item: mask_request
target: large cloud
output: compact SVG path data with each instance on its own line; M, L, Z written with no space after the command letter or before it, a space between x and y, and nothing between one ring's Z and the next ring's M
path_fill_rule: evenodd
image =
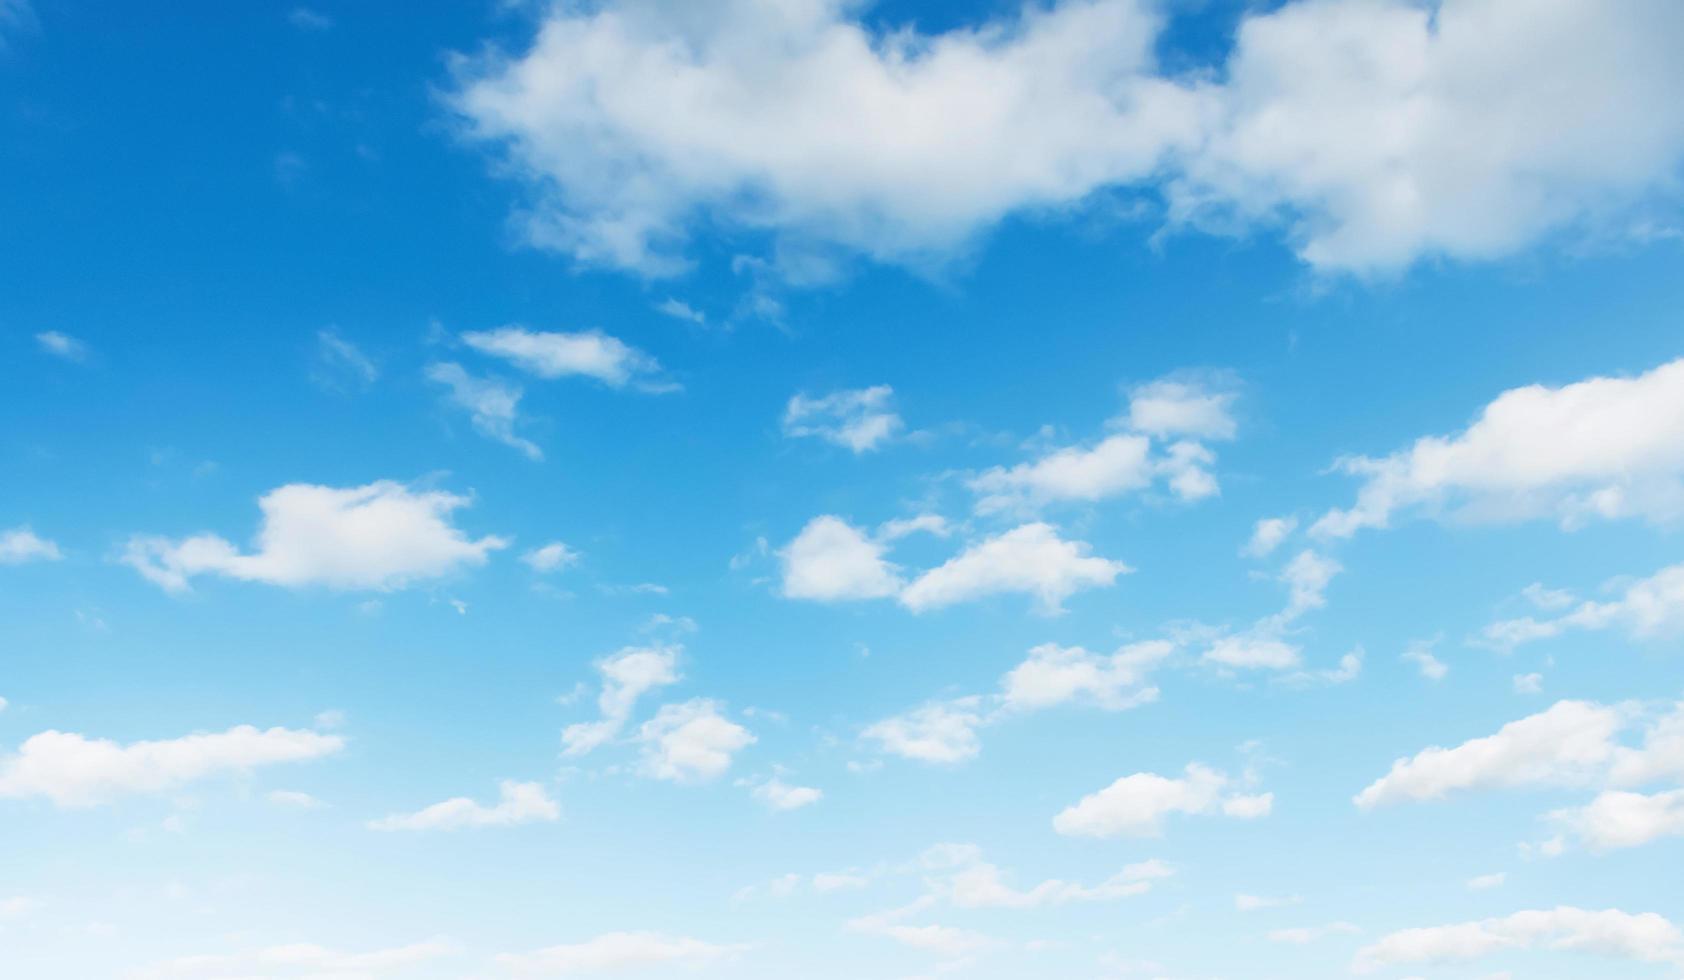
M131 537L123 559L149 580L171 591L188 590L192 578L206 574L291 587L319 585L339 589L394 589L421 579L440 577L465 566L483 564L491 552L507 546L506 540L492 535L472 540L448 521L452 513L470 503L469 498L435 490L418 490L389 480L357 487L341 488L293 483L271 491L258 500L263 517L252 552L243 553L220 535L202 534L178 540L152 536Z
M1357 457L1342 461L1342 469L1364 479L1353 507L1330 511L1314 524L1315 534L1344 538L1363 528L1385 528L1396 513L1417 510L1447 511L1466 520L1512 520L1548 516L1570 527L1595 519L1637 517L1656 522L1674 522L1684 515L1684 362L1681 358L1634 377L1597 377L1556 388L1532 385L1503 392L1460 434L1420 438L1410 447L1380 458Z
M1069 0L933 35L902 24L867 24L867 4L837 0L733 0L703 5L664 0L551 5L529 46L459 59L450 101L470 138L494 147L531 196L520 220L530 241L588 262L664 275L684 268L691 227L704 223L776 232L782 257L831 248L911 264L944 259L1009 214L1065 211L1111 189L1161 188L1173 220L1235 227L1282 226L1304 260L1324 270L1394 270L1429 255L1481 259L1508 254L1560 229L1600 229L1627 218L1640 229L1671 212L1653 201L1676 175L1684 143L1684 65L1673 55L1684 12L1673 0L1362 0L1301 0L1241 18L1234 47L1216 71L1172 78L1154 59L1166 22L1147 0Z

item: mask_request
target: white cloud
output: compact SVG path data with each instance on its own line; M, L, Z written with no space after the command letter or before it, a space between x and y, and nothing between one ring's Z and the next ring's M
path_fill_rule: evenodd
M1250 795L1229 793L1234 783L1227 775L1196 763L1188 765L1182 778L1174 778L1146 772L1125 776L1060 812L1053 820L1054 829L1062 835L1105 838L1122 836L1143 837L1160 836L1163 819L1170 814L1221 814L1245 820L1266 816L1272 809L1272 794Z
M470 137L498 148L500 167L531 190L519 219L530 242L590 262L661 276L682 270L691 225L773 230L779 255L854 253L920 265L954 254L1009 214L1064 214L1117 188L1162 187L1172 221L1234 230L1281 226L1302 259L1319 269L1382 273L1430 256L1482 261L1510 254L1558 232L1583 234L1669 213L1664 197L1684 152L1683 72L1669 43L1684 27L1671 0L1562 0L1540 12L1532 0L1291 2L1243 16L1226 62L1176 77L1154 59L1167 19L1143 0L1065 1L931 34L897 21L873 25L858 5L826 2L779 5L733 0L676 16L668 4L633 2L551 8L528 46L458 59L452 103Z
M418 580L441 577L466 566L483 564L491 552L507 546L506 540L492 535L473 541L449 523L450 514L471 502L469 498L435 490L414 490L395 481L381 481L358 487L342 488L292 483L269 492L258 500L264 518L256 536L256 550L244 555L220 535L204 534L179 540L147 536L131 537L122 560L153 582L170 591L186 591L193 576L209 574L290 587L318 585L340 589L390 590Z
M357 953L349 953L310 943L294 943L229 954L204 954L177 958L139 971L138 976L144 978L187 977L261 977L271 980L294 978L301 980L359 980L411 971L423 965L460 952L460 948L450 940L440 938L403 946Z
M885 597L897 594L902 584L894 565L884 560L885 546L835 515L822 515L811 519L793 541L779 553L783 568L782 593L785 597L826 601Z
M811 787L789 785L774 777L755 786L752 792L755 798L772 809L780 811L795 810L819 802L823 796L822 790Z
M1287 516L1283 517L1259 519L1254 526L1253 533L1241 553L1249 557L1260 558L1268 556L1296 529L1298 522L1295 517Z
M1131 388L1127 420L1129 428L1161 438L1182 436L1197 439L1227 440L1234 437L1237 427L1230 410L1237 395L1223 386L1166 378Z
M39 537L28 525L0 531L0 565L17 564L38 560L53 561L62 559L62 552L55 542Z
M1001 869L983 859L980 850L974 846L948 844L929 849L921 860L931 873L927 879L933 895L963 909L995 908L1024 909L1059 906L1072 903L1110 901L1147 893L1155 881L1174 875L1174 869L1162 861L1150 860L1130 865L1094 886L1051 879L1025 890L1013 889L1006 881Z
M541 573L551 572L577 564L582 558L581 554L558 540L527 552L520 559L535 571Z
M409 814L396 814L368 822L368 828L379 831L421 831L514 826L534 822L548 822L560 819L560 806L549 797L541 783L504 780L499 785L499 801L494 805L486 806L466 797L455 797Z
M910 518L891 519L878 527L877 540L884 542L892 542L916 533L925 533L941 538L951 535L952 529L946 519L937 514L923 513Z
M506 326L495 330L463 333L462 339L469 347L486 354L502 358L541 378L552 379L570 376L590 377L616 388L632 384L650 390L670 390L671 386L654 380L659 375L660 366L652 357L600 331L572 333L531 331L519 326Z
M663 705L655 716L640 727L637 738L643 746L642 768L646 774L655 778L681 782L700 782L718 777L728 769L736 752L755 742L756 738L745 728L723 717L718 702L706 699L694 699L685 703Z
M1539 784L1572 786L1591 784L1605 777L1617 763L1625 779L1637 779L1675 764L1684 767L1684 750L1672 761L1664 743L1664 728L1656 728L1662 739L1650 735L1655 754L1621 749L1615 736L1632 721L1630 710L1579 701L1560 701L1544 711L1507 724L1494 735L1469 740L1454 748L1430 747L1407 759L1396 760L1389 773L1363 790L1354 800L1361 809L1408 800L1436 800L1454 791Z
M1571 630L1602 630L1616 628L1637 640L1684 632L1684 563L1665 567L1647 578L1625 584L1616 598L1606 601L1583 601L1558 617L1544 620L1528 617L1497 622L1484 627L1480 638L1491 647L1508 650L1528 642L1555 637Z
M537 445L515 434L514 427L518 417L518 405L522 395L521 387L497 380L472 376L458 364L446 362L429 365L426 372L427 379L449 387L451 403L468 413L475 429L485 436L515 448L532 460L542 460L543 452Z
M1483 410L1471 426L1456 435L1424 437L1407 449L1379 459L1356 457L1340 461L1342 470L1365 479L1352 508L1327 512L1311 530L1324 536L1347 537L1365 527L1384 528L1398 512L1423 509L1474 521L1511 520L1550 516L1569 528L1596 519L1631 517L1670 523L1684 515L1684 360L1676 360L1636 377L1597 377L1556 388L1533 385L1504 392Z
M1390 934L1358 952L1352 966L1357 973L1370 973L1386 967L1414 963L1440 963L1475 960L1491 954L1521 949L1568 950L1647 962L1679 962L1684 955L1684 936L1674 924L1654 913L1631 914L1615 909L1596 911L1564 906L1555 909L1518 912L1508 916L1443 926L1408 929Z
M1538 673L1516 674L1512 680L1513 688L1516 694L1537 694L1542 692L1543 676Z
M1019 509L1031 509L1055 501L1096 501L1148 486L1157 468L1150 456L1151 441L1143 435L1121 434L1110 436L1091 448L1064 447L1030 463L1022 463L1008 469L996 467L967 480L969 488L978 495L977 511L984 514Z
M698 325L704 325L706 321L706 315L683 301L673 297L669 297L656 305L655 309L664 315Z
M379 376L379 368L361 349L334 330L324 329L317 332L316 364L311 378L322 386L332 388L360 388L372 384Z
M1602 792L1584 807L1558 810L1549 815L1550 819L1571 831L1592 848L1598 850L1611 850L1643 845L1663 837L1684 835L1684 788L1651 794L1611 790Z
M35 339L39 347L47 353L65 360L80 363L88 358L90 350L87 344L79 339L58 331L46 331L35 334Z
M697 939L646 932L613 932L577 944L553 946L527 953L497 955L496 963L519 976L541 976L623 972L651 968L697 967L734 957L748 949L746 945L709 943Z
M1247 629L1233 633L1218 633L1202 656L1205 662L1224 669L1286 671L1299 667L1302 661L1300 648L1284 638L1290 627L1306 613L1324 607L1326 589L1343 568L1338 563L1306 548L1285 565L1278 579L1288 590L1287 603L1280 611L1261 618ZM1353 679L1361 670L1361 654L1353 652L1342 657L1338 669L1315 674L1302 672L1288 676L1290 680L1326 680L1338 683Z
M1063 601L1080 589L1110 586L1118 575L1131 571L1127 564L1090 555L1086 543L1063 540L1053 526L1035 521L978 542L940 566L922 574L900 592L900 602L916 613L994 594L1018 592L1034 596L1042 613L1061 612Z
M866 916L849 921L848 928L852 931L886 937L911 948L934 954L950 960L957 960L997 946L996 940L981 933L956 927L935 924L915 925L895 922L891 914Z
M316 809L324 807L324 803L310 794L297 791L275 790L268 793L266 798L271 802L279 806L301 809Z
M1450 667L1431 653L1432 643L1423 641L1412 644L1401 656L1402 660L1415 664L1422 677L1435 682L1443 679L1449 672Z
M882 751L918 761L948 764L964 761L976 756L981 747L976 731L984 722L980 709L980 699L972 697L926 704L908 713L877 722L864 729L862 736L876 743Z
M1346 922L1335 922L1320 926L1285 928L1272 930L1266 935L1269 941L1277 943L1297 945L1307 945L1335 935L1350 935L1361 931L1356 925Z
M846 448L857 454L874 450L895 437L905 426L902 420L892 407L893 392L890 386L881 385L863 389L842 390L820 397L797 394L788 401L782 423L784 434L797 437L817 437Z
M344 746L344 738L315 731L237 726L221 733L197 733L173 739L122 743L52 729L29 737L16 752L0 758L0 798L44 797L60 807L87 807L102 804L124 795L163 793L212 776L245 773L262 766L315 759L336 753Z
M595 665L603 679L598 705L602 718L594 722L582 722L568 726L562 733L565 754L572 756L582 755L613 739L624 728L638 699L651 690L676 683L680 679L677 663L683 648L677 645L659 645L647 647L625 647Z
M1158 689L1144 684L1151 671L1174 651L1174 643L1155 639L1128 645L1109 655L1096 654L1080 647L1061 647L1050 642L1031 649L1027 658L1001 678L1001 699L1004 707L1016 710L1039 710L1075 700L1087 701L1109 710L1122 710L1155 700Z

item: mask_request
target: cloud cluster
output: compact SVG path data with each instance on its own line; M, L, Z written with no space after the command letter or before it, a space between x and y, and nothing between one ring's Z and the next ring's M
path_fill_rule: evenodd
M1559 231L1593 232L1665 218L1672 210L1661 200L1684 157L1684 74L1669 42L1684 30L1684 12L1668 0L1560 0L1541 10L1530 0L1373 0L1357 3L1299 0L1244 15L1223 64L1177 76L1156 62L1167 19L1148 0L1067 0L936 33L870 20L861 5L830 0L728 0L701 8L665 0L551 6L524 48L457 58L451 103L468 137L491 147L530 194L518 220L529 241L588 262L662 276L683 270L692 226L772 231L784 262L837 251L919 266L948 259L1008 215L1065 213L1114 191L1156 191L1173 223L1233 230L1280 228L1302 259L1317 269L1383 273L1435 255L1476 261L1507 255Z

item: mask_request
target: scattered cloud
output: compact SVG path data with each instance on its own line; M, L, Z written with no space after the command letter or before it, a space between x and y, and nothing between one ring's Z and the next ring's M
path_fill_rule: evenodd
M519 414L519 405L523 392L519 386L491 378L474 377L453 361L429 365L426 371L427 379L447 387L451 404L468 413L475 429L487 437L516 449L532 460L542 460L543 453L540 447L514 433Z
M330 30L334 25L334 19L316 10L302 6L291 8L287 15L288 22L297 29L308 32L318 32Z
M91 353L89 346L82 340L59 331L46 331L35 334L35 339L41 350L51 355L70 362L79 363L86 361Z
M810 520L786 548L778 553L783 566L782 593L785 597L826 601L877 598L895 595L903 585L894 565L885 560L886 547L836 515L821 515Z
M696 939L649 932L615 932L601 935L577 944L554 946L526 953L497 955L497 964L518 976L548 976L620 973L633 970L666 969L697 967L730 959L747 951L749 947L743 944L715 944Z
M1673 923L1654 913L1633 914L1614 909L1595 911L1563 906L1554 909L1518 912L1508 916L1442 926L1407 929L1387 935L1358 951L1352 968L1359 973L1371 973L1383 968L1416 963L1444 963L1476 960L1496 953L1525 949L1569 950L1643 962L1676 962L1684 957L1684 935Z
M921 574L900 592L900 602L915 613L931 610L996 594L1021 593L1034 597L1041 612L1052 615L1062 611L1063 602L1077 591L1112 585L1117 577L1132 570L1124 563L1091 555L1086 543L1063 540L1054 526L1035 521L977 542L944 564Z
M375 362L354 344L332 328L317 331L315 357L311 378L322 387L340 390L354 390L364 388L378 380L380 372Z
M596 667L602 678L602 688L598 700L601 720L570 725L562 733L565 754L571 756L585 754L615 738L625 726L637 701L649 691L676 683L680 678L677 664L683 649L680 645L658 645L643 647L625 647L597 663Z
M529 551L522 555L521 560L536 572L545 573L556 571L576 565L582 558L582 554L562 542L555 541Z
M349 953L310 943L292 943L233 953L218 953L187 956L155 964L138 972L138 976L144 980L180 977L184 978L263 977L273 980L317 980L328 977L369 978L411 974L425 964L460 953L460 947L449 939L437 938L418 943L357 953Z
M417 490L395 481L380 481L358 487L342 488L293 483L266 493L258 502L263 517L252 552L243 553L223 537L208 533L177 540L155 536L132 536L121 560L167 591L186 591L194 577L209 574L294 588L313 586L352 590L390 590L484 563L491 553L507 546L506 539L491 535L472 540L449 522L453 512L470 504L470 498L436 490Z
M785 811L799 809L819 802L823 796L822 790L811 787L789 785L774 777L754 786L752 793L755 799L774 810Z
M670 317L692 323L699 326L706 324L706 317L703 313L685 302L673 297L669 297L655 306L656 311Z
M396 814L368 822L369 829L380 831L422 831L471 829L514 826L536 822L552 822L560 818L560 807L548 795L541 783L504 780L499 785L499 801L490 807L466 797L457 797L429 806L411 814Z
M1647 639L1684 632L1684 563L1663 568L1647 578L1610 584L1618 594L1610 600L1577 602L1568 592L1552 592L1548 609L1567 610L1557 617L1541 619L1529 616L1492 623L1481 631L1480 640L1486 645L1503 650L1511 650L1523 644L1556 637L1573 630L1598 631L1617 628L1633 639Z
M943 702L931 702L904 714L879 721L864 729L862 736L885 752L917 761L948 764L964 761L976 756L981 749L977 729L984 724L980 698L969 697Z
M1296 529L1298 521L1294 516L1261 519L1256 522L1251 536L1241 553L1247 557L1260 558L1267 557Z
M20 564L32 561L55 561L63 559L62 551L55 542L40 537L27 525L0 531L0 565Z
M637 738L643 747L642 771L650 777L677 782L702 782L717 778L728 769L735 753L758 740L748 730L724 717L719 702L707 699L694 699L687 702L662 706L654 717L640 727Z
M501 358L540 378L553 379L573 376L588 377L614 388L630 386L649 391L673 391L674 385L660 381L661 368L654 358L600 331L570 333L532 331L520 326L508 326L492 330L463 333L462 339L469 347L484 354Z
M784 434L794 437L816 437L848 449L857 454L875 450L896 437L904 428L904 423L892 407L893 391L889 385L880 385L862 389L840 390L817 398L797 393L787 404L782 422Z

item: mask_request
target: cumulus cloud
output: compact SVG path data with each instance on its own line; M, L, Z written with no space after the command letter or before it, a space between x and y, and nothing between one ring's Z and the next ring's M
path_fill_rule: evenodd
M460 952L460 947L449 939L438 938L404 946L350 953L311 943L292 943L233 953L204 954L182 957L153 965L138 972L140 978L193 977L219 978L232 977L297 978L301 980L320 980L327 977L368 978L399 974Z
M659 381L660 365L651 356L599 331L573 333L532 331L520 326L507 326L488 331L467 332L462 335L463 342L479 352L507 360L531 374L548 380L574 376L589 377L615 388L631 385L647 390L671 390L673 385Z
M577 723L567 727L562 734L565 754L572 756L582 755L613 739L625 726L637 701L649 691L675 683L680 679L677 664L683 649L680 645L659 645L646 647L625 647L595 665L603 679L598 701L601 720Z
M1186 437L1195 439L1220 440L1233 439L1237 426L1232 414L1232 405L1238 396L1228 385L1207 383L1185 379L1165 378L1136 386L1130 390L1127 424L1130 429L1160 438Z
M1511 650L1526 643L1555 637L1570 631L1619 629L1634 639L1647 639L1684 632L1684 564L1665 567L1649 577L1622 584L1616 597L1603 601L1575 602L1570 593L1552 592L1547 608L1572 607L1559 616L1540 619L1530 616L1496 622L1483 629L1479 638L1486 644L1500 649Z
M1181 76L1165 70L1154 57L1168 23L1159 5L1139 0L1066 0L935 33L872 18L856 3L737 0L688 11L654 0L550 7L528 44L457 59L450 101L468 137L495 149L500 167L530 192L516 220L530 242L589 263L666 276L688 268L686 243L694 225L773 232L775 255L844 253L921 266L950 257L1010 214L1065 214L1114 190L1157 190L1173 223L1234 231L1279 228L1303 260L1319 270L1384 273L1433 256L1476 261L1506 256L1559 232L1592 233L1672 213L1665 196L1684 153L1683 73L1669 42L1684 30L1684 14L1669 0L1563 0L1540 12L1531 0L1374 0L1358 4L1299 0L1245 14L1224 62Z
M468 413L475 429L487 437L516 449L532 460L542 460L543 452L537 445L517 435L514 430L519 415L518 406L523 393L520 387L496 379L475 377L454 362L430 364L426 372L427 379L448 387L451 404Z
M126 795L164 793L213 776L247 773L262 766L321 758L338 752L345 746L343 737L306 730L237 726L220 733L196 733L169 740L147 740L124 743L51 729L30 737L14 752L0 758L0 798L45 798L61 808L79 808L100 805Z
M835 515L822 515L812 519L779 555L783 566L782 593L785 597L826 601L887 597L896 594L903 585L894 565L885 560L886 547Z
M1472 739L1453 748L1430 747L1409 758L1397 760L1389 772L1356 795L1355 804L1364 809L1397 802L1441 799L1453 792L1534 785L1632 787L1662 779L1684 779L1684 704L1657 715L1645 712L1635 705L1603 705L1591 702L1563 700L1541 712L1504 725L1493 735ZM1643 723L1642 745L1626 745L1620 737Z
M1322 536L1347 537L1364 528L1385 528L1399 512L1443 513L1468 522L1552 517L1568 528L1597 519L1637 518L1669 524L1684 516L1684 360L1675 360L1636 377L1597 377L1556 388L1532 385L1503 392L1460 434L1419 438L1411 447L1381 458L1355 457L1340 461L1341 470L1364 479L1353 507L1328 511L1311 530Z
M1633 914L1614 909L1596 911L1564 906L1553 909L1518 912L1508 916L1442 926L1407 929L1387 935L1357 952L1352 968L1359 973L1370 973L1391 966L1419 963L1441 963L1476 960L1495 953L1528 949L1569 950L1643 962L1679 962L1684 955L1684 935L1673 923L1654 913Z
M276 489L258 499L263 518L252 551L244 554L223 537L206 533L178 540L154 536L131 537L122 559L155 584L171 591L185 591L194 577L207 574L289 587L319 586L356 590L389 590L484 563L491 552L506 547L506 540L492 535L472 540L449 522L453 512L471 503L469 498L435 490L417 490L393 481L380 481L359 487L341 488L293 483Z
M1549 819L1575 834L1591 848L1602 851L1640 846L1664 837L1684 835L1684 788L1650 794L1612 790L1602 792L1584 807L1560 809L1549 814Z
M1054 829L1062 835L1106 838L1122 836L1153 837L1161 835L1163 819L1170 814L1221 814L1240 819L1256 819L1272 812L1273 794L1246 795L1235 791L1234 781L1225 774L1196 763L1188 765L1182 777L1167 777L1153 773L1138 773L1126 776L1060 812L1053 820Z
M901 590L900 603L917 613L1000 593L1023 593L1034 597L1041 611L1050 614L1061 611L1065 599L1082 589L1111 586L1118 576L1132 570L1124 563L1091 555L1086 543L1063 540L1052 525L1035 521L975 543L944 564L923 573Z
M970 697L926 704L910 712L874 723L862 731L863 737L877 744L882 751L917 761L950 764L976 757L981 748L976 730L984 724L980 698Z
M549 976L620 973L634 970L696 967L732 958L747 950L744 944L715 944L696 939L649 932L615 932L601 935L580 943L554 946L526 953L497 955L496 963L518 976Z
M541 783L504 780L499 785L500 798L496 804L488 806L466 797L455 797L409 814L396 814L368 822L368 828L379 831L421 831L514 826L534 822L550 822L560 819L560 806L549 797Z
M1108 710L1122 710L1155 700L1159 690L1145 683L1152 669L1162 663L1176 648L1170 641L1154 640L1130 644L1110 654L1097 654L1080 647L1063 647L1050 643L1032 647L1027 658L1002 678L1001 702L1005 708L1022 711L1042 709L1073 701L1086 701Z
M1297 518L1288 517L1267 518L1256 521L1252 534L1241 553L1249 557L1260 558L1267 557L1297 528Z
M641 725L636 739L642 744L642 771L653 778L679 782L700 782L717 778L728 769L736 752L755 742L757 738L745 728L724 717L719 702L707 699L694 699L685 703L663 705L653 718Z
M0 565L19 564L32 561L56 561L62 559L62 552L55 542L40 537L27 525L0 531Z
M892 409L893 390L887 384L862 389L842 390L818 397L796 394L787 404L782 423L785 435L820 438L848 449L857 454L874 450L895 437L904 427L903 419Z
M1103 881L1090 885L1051 879L1021 890L1010 886L1000 868L984 860L980 849L973 845L943 844L927 850L921 859L931 897L965 909L997 908L1006 909L1029 909L1060 906L1072 903L1109 901L1145 894L1155 882L1174 875L1174 869L1162 861L1150 860L1129 865Z

